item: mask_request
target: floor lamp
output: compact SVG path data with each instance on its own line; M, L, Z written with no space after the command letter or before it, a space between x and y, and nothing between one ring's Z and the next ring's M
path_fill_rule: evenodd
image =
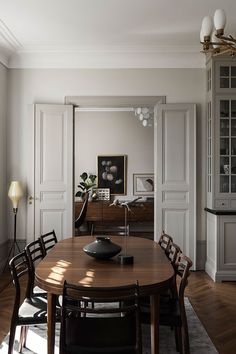
M21 185L19 181L12 181L9 188L8 195L12 202L14 218L14 231L13 242L11 246L3 272L4 272L8 264L11 257L14 257L18 249L19 254L21 251L16 239L16 227L17 217L18 205L19 201L23 195L23 193Z

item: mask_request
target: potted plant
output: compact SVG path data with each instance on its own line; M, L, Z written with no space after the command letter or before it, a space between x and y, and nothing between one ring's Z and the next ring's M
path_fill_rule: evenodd
M79 190L75 195L76 197L80 197L83 199L85 195L90 192L95 185L96 187L95 179L96 181L97 176L92 174L89 174L89 175L85 172L84 172L80 175L81 181L78 186Z

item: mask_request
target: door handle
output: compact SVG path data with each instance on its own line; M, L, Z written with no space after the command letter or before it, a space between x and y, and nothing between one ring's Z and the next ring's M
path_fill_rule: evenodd
M28 198L29 204L33 204L32 203L33 200L37 200L39 198L36 198L30 195Z

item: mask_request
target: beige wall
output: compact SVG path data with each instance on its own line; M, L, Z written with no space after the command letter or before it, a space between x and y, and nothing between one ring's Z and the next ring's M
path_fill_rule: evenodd
M199 69L106 69L38 69L11 69L9 76L9 104L7 146L7 180L18 178L26 183L27 159L27 135L28 131L27 116L27 105L33 103L63 103L65 96L127 96L136 96L140 95L155 96L166 96L168 103L186 102L191 103L197 103L197 122L198 126L197 141L197 152L198 156L197 163L198 205L198 227L197 231L198 239L205 239L205 216L203 210L205 206L205 127L205 69ZM19 213L18 237L25 238L26 232L26 202L22 201Z
M7 239L6 216L6 202L7 196L6 189L7 191L6 180L6 122L6 118L7 96L7 76L8 70L0 63L0 244L4 243ZM1 251L0 254L1 257Z
M75 186L76 188L80 180L80 176L84 171L90 173L97 174L97 155L127 155L127 176L126 180L127 190L127 198L132 198L133 194L133 173L153 173L154 169L154 136L152 127L143 127L139 120L135 117L134 112L76 112L75 119Z

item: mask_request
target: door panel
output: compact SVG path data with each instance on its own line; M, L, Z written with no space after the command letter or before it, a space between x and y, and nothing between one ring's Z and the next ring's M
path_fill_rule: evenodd
M53 105L35 104L34 125L35 129L34 140L34 147L35 151L34 158L34 195L30 205L28 205L28 209L34 208L34 226L31 222L31 230L34 230L34 239L42 234L54 229L59 240L73 235L73 138L73 106L69 105Z
M156 215L155 238L157 241L163 229L167 233L173 236L174 240L181 248L192 260L195 268L196 254L196 111L195 104L158 104L155 108L155 128L154 132L155 138L154 146L155 183L155 211Z

